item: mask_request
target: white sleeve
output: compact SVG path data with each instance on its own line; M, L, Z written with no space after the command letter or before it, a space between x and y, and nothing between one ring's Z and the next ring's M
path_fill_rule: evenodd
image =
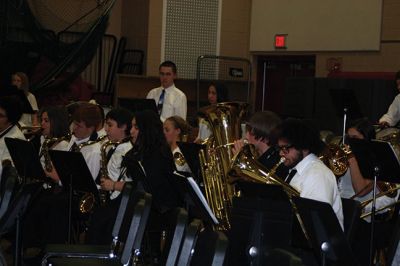
M38 111L39 110L38 107L37 103L36 98L32 93L29 93L27 97L28 100L31 106L34 111Z
M149 91L146 97L148 99L155 99L154 95L155 89L153 89Z
M181 117L185 120L186 120L187 112L187 101L186 96L183 92L180 97L177 99L177 103L178 103L175 110L175 115L177 115Z
M379 122L386 122L391 126L395 126L400 119L400 94L396 96L392 103L389 107L387 113L382 116L379 120Z

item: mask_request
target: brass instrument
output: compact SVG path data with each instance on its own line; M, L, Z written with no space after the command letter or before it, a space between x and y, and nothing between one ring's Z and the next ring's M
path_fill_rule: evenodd
M79 196L78 194L79 199L78 204L79 210L82 214L86 214L91 212L92 211L96 201L95 199L95 195L93 193L89 192L78 192ZM98 140L94 141L89 141L82 143L78 145L78 151L79 151L84 147L95 144L99 142Z
M335 175L336 177L340 177L344 175L345 174L347 170L349 165L348 162L349 156L353 155L351 150L348 146L333 144L334 143L328 144L322 153L319 157L324 163Z
M175 152L173 155L173 157L175 164L182 167L183 166L186 164L186 160L182 153L180 152Z
M394 184L395 183L383 182L379 182L378 185L380 192L376 195L376 199L377 199L383 196L387 196L392 198L396 197L399 189L400 189L400 185ZM400 202L398 201L397 201L393 203L382 207L376 210L376 214L377 213L386 209L390 208L390 211L393 212L394 210L394 206ZM372 198L361 202L360 207L363 209L374 200ZM370 211L371 212L362 213L360 217L360 218L364 218L369 216L373 213Z
M228 102L204 107L198 113L206 119L210 125L213 135L205 141L206 146L206 150L200 150L199 154L201 169L207 200L219 223L215 230L230 230L230 211L232 203L232 199L236 192L233 184L228 181L228 173L233 156L231 149L229 144L235 140L240 138L241 129L240 124L247 111L248 103Z
M231 180L235 180L240 179L247 181L265 184L273 184L280 185L289 196L294 196L299 197L300 193L293 187L288 184L282 179L275 175L276 169L286 160L282 157L278 163L270 170L266 169L261 163L257 161L251 148L253 146L248 144L244 146L240 152L236 155L231 166L231 169L229 173Z
M53 167L49 153L50 148L65 140L69 140L71 136L70 135L66 135L66 136L56 138L56 137L51 138L47 137L45 139L41 147L41 151L39 155L39 157L42 157L43 155L44 161L44 167L47 172L51 172L53 169Z
M102 144L100 149L101 153L100 175L101 178L104 178L109 179L107 167L108 163L107 152L108 147L111 146L116 146L125 141L116 141L108 140ZM103 190L99 190L100 203L103 205L106 203L109 198L110 194L110 191Z

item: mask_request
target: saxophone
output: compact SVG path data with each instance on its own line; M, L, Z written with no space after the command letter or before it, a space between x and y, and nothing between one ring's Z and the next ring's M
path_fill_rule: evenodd
M115 149L119 144L124 143L130 141L130 137L127 138L126 138L121 141L115 141L109 140L105 142L102 144L100 149L101 153L100 174L100 178L104 178L109 179L109 176L107 168L108 163L109 159L107 157L108 147L113 145ZM101 190L99 191L100 203L103 205L107 202L111 193L111 191Z
M42 147L41 151L39 155L39 158L43 156L44 160L44 167L47 172L51 172L53 169L53 167L49 153L50 148L65 140L69 140L71 136L68 133L68 135L56 138L56 137L50 138L52 137L46 137L42 145Z

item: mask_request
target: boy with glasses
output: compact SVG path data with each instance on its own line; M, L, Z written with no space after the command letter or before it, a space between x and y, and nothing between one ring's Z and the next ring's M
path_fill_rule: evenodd
M300 196L302 197L329 203L332 207L342 228L343 228L343 213L341 199L336 182L336 178L329 168L320 160L316 154L319 154L323 147L322 141L320 141L318 131L310 125L304 121L296 119L287 119L282 123L278 140L278 147L280 151L280 155L285 158L284 164L291 170L285 181L300 192Z

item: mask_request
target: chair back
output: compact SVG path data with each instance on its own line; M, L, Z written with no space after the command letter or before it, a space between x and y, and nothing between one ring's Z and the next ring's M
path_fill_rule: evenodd
M201 221L196 219L191 222L186 231L184 240L177 264L179 266L186 266L190 265L191 260L193 256L193 251L195 247L200 229L201 225Z
M43 189L43 184L39 182L35 183L25 184L17 193L17 194L9 206L4 214L0 219L0 236L10 231L14 226L18 218L25 214L26 210L27 210L32 199L36 197Z
M221 266L224 264L225 256L228 244L228 240L224 233L220 232L215 232L219 235L218 236L216 240L215 247L214 258L213 256L212 266Z
M8 166L3 166L2 175L1 174L0 195L1 195L0 202L0 218L3 217L3 216L7 209L13 197L18 186L18 175L15 168L11 165L6 165Z
M166 263L166 266L173 266L176 264L181 248L184 236L185 231L188 221L188 213L183 209L178 207L177 220L171 245L169 251Z
M112 258L116 256L116 252L120 239L119 237L121 228L127 208L131 195L133 192L133 187L131 183L130 182L126 182L123 189L121 193L121 201L118 210L116 218L112 231L112 243L110 249L110 257Z
M151 194L146 193L142 192L143 197L140 199L138 201L135 205L134 211L129 228L127 236L120 260L122 265L129 265L134 258L140 255L140 248L142 241L147 222L150 212L152 198Z

